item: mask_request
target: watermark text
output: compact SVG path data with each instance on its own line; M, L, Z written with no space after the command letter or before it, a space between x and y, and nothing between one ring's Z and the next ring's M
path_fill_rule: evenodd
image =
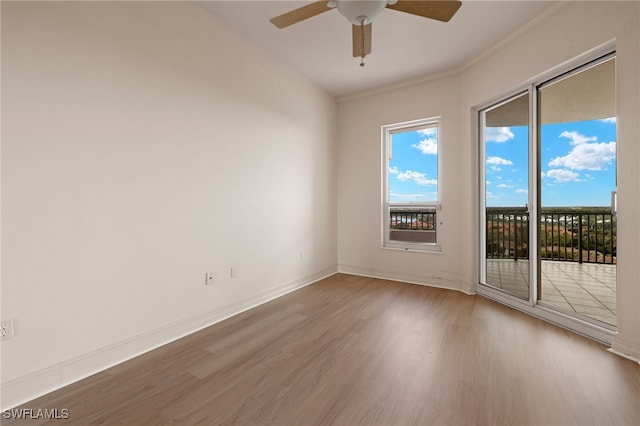
M30 408L12 408L14 409L9 409L2 412L2 418L9 420L16 420L27 419L31 420L36 419L46 420L59 419L69 419L70 410L66 408L59 409L37 408L38 409Z

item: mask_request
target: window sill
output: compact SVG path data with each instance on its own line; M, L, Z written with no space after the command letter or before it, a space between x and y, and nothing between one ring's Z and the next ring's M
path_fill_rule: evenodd
M399 251L405 252L433 254L440 255L445 254L442 250L440 245L416 246L412 246L400 245L396 246L394 245L382 245L380 248L384 250Z

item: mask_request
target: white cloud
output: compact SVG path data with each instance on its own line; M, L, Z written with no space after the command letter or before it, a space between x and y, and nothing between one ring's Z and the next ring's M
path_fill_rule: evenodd
M513 188L513 185L510 185L503 183L497 185L498 188Z
M575 131L564 131L558 136L562 137L567 138L571 140L570 144L574 146L589 142L593 142L597 140L597 137L588 137L579 133Z
M418 130L417 133L428 138L436 138L437 136L437 127L429 127L431 128L422 129Z
M434 138L427 138L422 140L417 144L412 145L412 147L416 148L424 154L431 155L437 155L437 140Z
M433 185L437 185L437 179L428 179L425 173L418 172L409 170L398 174L396 178L400 181L411 181L417 184L422 186Z
M490 185L493 183L491 181L487 180L486 183L486 185Z
M396 166L391 166L393 167L389 167L389 174L398 174L399 172L399 171Z
M485 130L485 140L488 142L504 143L514 138L514 134L509 127L487 127Z
M599 121L605 123L615 123L617 122L617 118L615 117L608 117L610 118L606 118L598 120Z
M507 159L495 156L491 156L487 158L486 162L487 164L498 165L513 165L513 162Z
M570 139L573 147L569 153L565 156L553 158L548 164L551 167L563 167L575 170L602 170L604 166L612 162L616 157L616 142L605 142L595 143L597 137L587 137L576 132L569 132L565 131L559 136Z
M575 181L579 181L579 174L569 170L559 169L552 169L545 173L545 177L553 179L559 183Z
M499 172L503 169L497 166L490 166L490 169L495 172Z
M528 193L528 190L526 189L518 189L514 192L519 193Z

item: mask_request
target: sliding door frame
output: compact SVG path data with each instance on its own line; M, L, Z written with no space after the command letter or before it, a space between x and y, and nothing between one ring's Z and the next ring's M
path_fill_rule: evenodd
M539 234L538 230L540 199L540 148L541 144L538 119L540 115L538 97L538 89L560 78L564 78L592 63L598 62L615 55L615 41L611 41L552 69L526 82L517 88L472 109L476 130L476 138L478 157L478 243L478 278L476 288L478 294L496 301L528 314L611 346L616 331L573 316L554 309L550 306L538 303L541 261L539 254ZM529 141L528 202L527 209L529 213L529 300L524 300L509 294L486 283L486 141L482 130L485 126L483 111L503 104L524 93L529 93Z
M520 88L495 101L478 108L475 115L477 120L476 124L479 152L479 160L478 164L479 172L479 186L478 190L479 198L479 226L480 232L479 245L478 249L480 258L479 265L479 278L478 282L483 285L489 284L481 282L484 278L486 282L486 246L486 183L487 179L486 172L486 144L485 135L479 130L485 128L486 120L483 111L500 107L522 96L527 95L529 102L529 111L533 111L534 102L532 88L532 84L525 88ZM529 113L528 122L528 132L527 155L529 160L528 169L528 187L529 189L533 178L531 160L534 154L532 151L534 146L532 142L535 135L532 123L532 118L533 114ZM531 193L529 190L526 207L529 215L528 227L529 235L529 241L535 241L536 233L531 220L533 213L531 209L533 204L531 198ZM535 299L531 290L533 286L530 283L528 300L517 299L533 306ZM529 256L531 260L531 244L529 244ZM531 280L531 266L529 266L529 275ZM496 288L496 291L507 294L507 293Z

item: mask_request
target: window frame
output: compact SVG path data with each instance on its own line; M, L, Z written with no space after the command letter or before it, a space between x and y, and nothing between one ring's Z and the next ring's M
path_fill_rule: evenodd
M381 127L382 150L381 155L382 176L381 213L381 248L395 250L424 252L429 253L442 253L442 242L441 238L442 222L441 206L442 186L440 177L442 168L441 142L442 116L435 116L415 120L385 125ZM433 127L437 128L437 142L438 146L437 157L437 173L435 177L438 181L437 186L437 200L433 202L415 203L390 203L389 198L389 159L392 150L391 143L393 134L414 131ZM432 207L435 211L436 243L395 240L390 239L390 215L391 207Z

